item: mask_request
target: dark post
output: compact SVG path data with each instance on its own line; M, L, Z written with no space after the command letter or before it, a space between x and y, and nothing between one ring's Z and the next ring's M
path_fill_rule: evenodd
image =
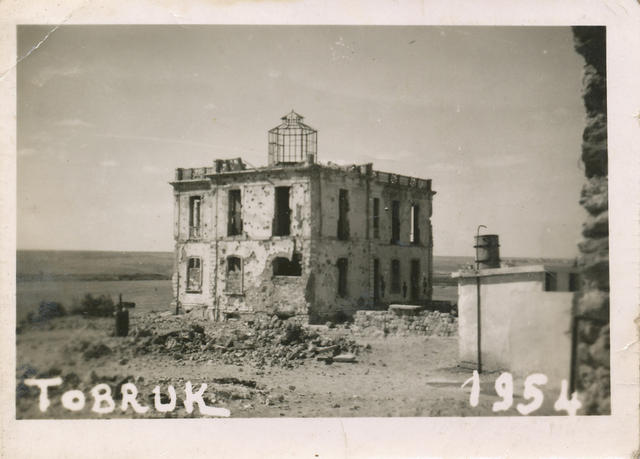
M115 320L116 336L121 337L125 337L128 335L129 325L129 312L124 307L122 301L122 295L120 292L119 297L119 301L116 312L115 316Z
M479 271L479 265L480 263L478 253L480 228L488 228L484 225L480 225L477 227L476 242L476 273L477 295L477 369L478 373L482 373L481 348L481 285Z
M180 269L180 264L178 260L177 264L176 273L176 306L175 315L179 315L179 311L180 307L179 302L180 294L179 296L180 282L180 273L179 275Z
M578 318L575 312L575 306L571 323L571 347L570 368L569 397L576 389L576 376L577 352L578 338L577 336L579 324L578 323Z

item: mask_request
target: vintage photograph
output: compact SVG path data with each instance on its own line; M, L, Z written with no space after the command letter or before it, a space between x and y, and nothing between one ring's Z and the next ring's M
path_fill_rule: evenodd
M17 197L15 414L17 419L195 418L339 418L611 415L606 26L89 25L17 25Z

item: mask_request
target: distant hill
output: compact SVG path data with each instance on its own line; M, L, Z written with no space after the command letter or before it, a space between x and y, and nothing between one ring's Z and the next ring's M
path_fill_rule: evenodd
M33 250L17 250L17 281L38 280L156 280L170 279L173 271L174 256L172 252L137 252L115 251L55 251ZM434 256L434 278L437 283L451 283L450 273L474 264L474 257L446 256ZM571 264L574 260L542 258L504 258L504 262L514 265L537 264Z
M129 252L107 251L64 251L18 250L16 263L17 281L34 280L158 280L171 278L173 267L173 252Z

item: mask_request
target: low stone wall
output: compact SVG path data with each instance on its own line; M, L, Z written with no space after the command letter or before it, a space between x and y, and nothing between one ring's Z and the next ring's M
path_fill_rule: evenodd
M355 333L364 334L382 333L402 335L407 335L412 334L430 336L457 336L458 324L457 317L450 314L436 311L421 311L414 315L399 315L393 312L387 311L378 311L362 310L355 313L354 322L351 328Z

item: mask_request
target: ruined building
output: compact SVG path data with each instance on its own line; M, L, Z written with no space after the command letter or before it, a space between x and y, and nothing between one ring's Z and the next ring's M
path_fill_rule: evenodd
M262 314L296 315L313 323L352 315L355 310L381 308L393 302L423 304L432 297L432 196L431 181L372 170L372 164L344 166L318 164L317 159L317 131L302 122L303 117L293 111L284 117L280 125L269 131L268 163L266 167L250 168L240 159L215 161L212 167L177 169L173 183L175 206L174 230L176 261L173 281L176 306L185 311L202 308L214 319Z

